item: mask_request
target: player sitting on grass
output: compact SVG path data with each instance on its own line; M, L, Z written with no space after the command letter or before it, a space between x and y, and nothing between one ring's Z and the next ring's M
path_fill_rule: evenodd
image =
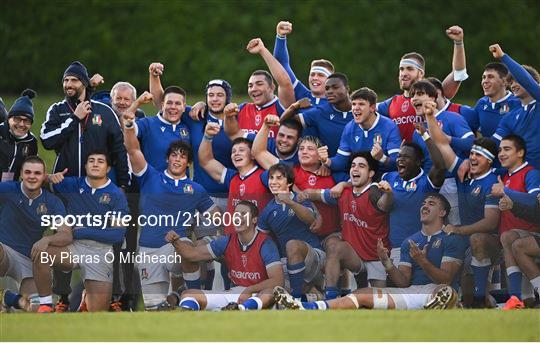
M269 236L255 229L258 217L258 209L251 201L243 200L236 205L233 217L235 233L225 235L218 238L207 245L194 246L179 239L180 237L173 230L166 235L166 240L171 243L182 258L195 262L201 262L221 258L225 260L229 275L234 287L227 291L204 291L197 289L189 289L183 292L179 306L186 310L214 310L218 309L229 310L259 310L271 306L274 302L272 294L273 287L284 284L283 270L276 245Z
M458 299L458 294L450 285L455 286L465 251L465 246L461 237L454 235L448 235L442 231L450 209L450 205L444 196L434 192L426 197L420 210L422 226L421 231L409 237L402 243L399 268L394 266L380 238L377 245L378 256L390 278L398 288L365 288L359 289L344 297L328 301L302 302L296 300L281 287L275 287L274 294L276 302L289 309L356 309L360 308L379 309L443 309L456 307Z

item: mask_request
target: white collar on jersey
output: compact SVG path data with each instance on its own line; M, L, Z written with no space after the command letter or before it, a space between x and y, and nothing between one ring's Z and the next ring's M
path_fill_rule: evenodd
M350 111L341 111L336 108L332 105L331 104L332 109L336 112L342 113L343 118L346 119L348 114L351 113L352 116L352 110Z
M427 241L429 242L431 237L434 236L435 236L441 233L443 228L444 228L444 224L442 228L441 226L441 229L434 233L430 235L426 234L423 230L422 228L421 231L422 235L423 235L429 239Z
M31 205L33 201L34 200L38 198L43 194L43 191L40 187L39 191L40 191L39 195L32 199L25 193L23 186L23 182L21 180L20 187L21 191L24 196L29 200L29 204Z
M179 181L183 181L187 179L187 176L185 175L181 178L180 179L176 179L169 174L167 170L165 170L164 173L164 175L173 181L174 181L176 187L177 186L178 186Z
M258 167L256 164L255 166L243 175L239 173L239 175L238 173L240 179L243 180L249 176L258 169Z
M278 97L274 95L273 99L267 103L261 106L257 106L256 104L256 109L259 110L263 109L271 105L277 101L278 101L279 98Z
M276 203L280 205L282 205L282 209L285 210L286 204L281 202L281 201L278 200L276 196L275 195L275 199L274 197ZM289 196L290 199L293 200L295 196L295 193L292 191L290 191Z
M236 237L241 247L243 253L244 252L253 244L258 235L258 230L255 230L255 233L252 239L248 243L244 244L240 239L237 233Z
M443 112L441 111L446 111L450 105L451 104L450 100L445 98L445 103L444 105L438 113Z
M481 175L481 176L475 178L471 178L470 182L468 183L471 184L475 181L480 180L486 177L492 173L493 169L489 169L486 173Z
M405 182L408 182L415 181L419 178L424 174L424 172L422 168L420 168L420 173L414 177L409 180L405 180L401 179Z
M376 118L374 122L370 128L366 130L359 124L358 125L360 128L364 133L365 137L367 137L369 131L376 127L380 119L380 114L377 112L375 112Z
M528 165L528 162L525 162L517 168L512 172L508 172L508 175L511 176L516 173L523 169L524 168Z
M219 123L220 127L223 127L223 120L219 118L214 116L212 113L208 112L209 117L213 118L213 119Z
M167 125L169 125L173 127L173 130L175 130L177 125L180 123L180 119L178 122L174 123L169 122L163 118L162 113L161 111L156 115L161 122Z
M96 188L93 188L90 184L88 180L88 177L85 177L84 181L92 190L92 194L94 194L97 189L102 189L108 186L111 182L111 180L109 179L107 179L107 182L101 186Z
M494 103L488 98L488 102L491 104L492 109L494 109L496 104L502 102L506 100L511 96L514 95L509 91L507 91L506 95L502 97L502 98L498 100Z

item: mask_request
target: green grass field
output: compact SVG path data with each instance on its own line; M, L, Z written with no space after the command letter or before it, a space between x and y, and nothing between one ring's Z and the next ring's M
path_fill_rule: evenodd
M536 310L505 312L494 310L403 311L367 311L275 311L249 312L162 312L60 314L43 315L31 314L0 314L0 341L540 341L540 312Z

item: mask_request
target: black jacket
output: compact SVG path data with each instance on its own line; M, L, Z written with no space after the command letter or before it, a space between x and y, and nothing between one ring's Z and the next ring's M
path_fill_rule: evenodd
M32 155L37 155L38 150L36 137L30 132L25 138L19 139L12 135L9 130L9 126L7 122L0 123L0 172L14 172L14 180L18 180L20 176L20 169L25 158Z
M67 100L54 104L48 109L45 121L42 126L40 136L43 146L48 150L54 149L57 155L53 172L59 172L68 167L68 176L82 176L86 175L84 166L89 153L94 150L103 150L108 152L116 178L116 184L120 186L129 186L129 181L127 157L123 136L118 119L111 108L104 104L96 101L91 101L92 112L85 119L81 120L74 114L75 104L68 105Z

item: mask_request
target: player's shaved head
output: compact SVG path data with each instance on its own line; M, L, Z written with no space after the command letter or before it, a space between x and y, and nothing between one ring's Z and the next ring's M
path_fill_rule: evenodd
M264 70L256 70L250 75L253 76L264 76L265 81L271 86L274 84L274 81L272 76L268 71Z
M28 156L23 162L22 167L21 165L21 170L24 170L25 165L28 164L38 164L42 165L44 173L46 169L45 161L38 156L34 155L31 156Z

